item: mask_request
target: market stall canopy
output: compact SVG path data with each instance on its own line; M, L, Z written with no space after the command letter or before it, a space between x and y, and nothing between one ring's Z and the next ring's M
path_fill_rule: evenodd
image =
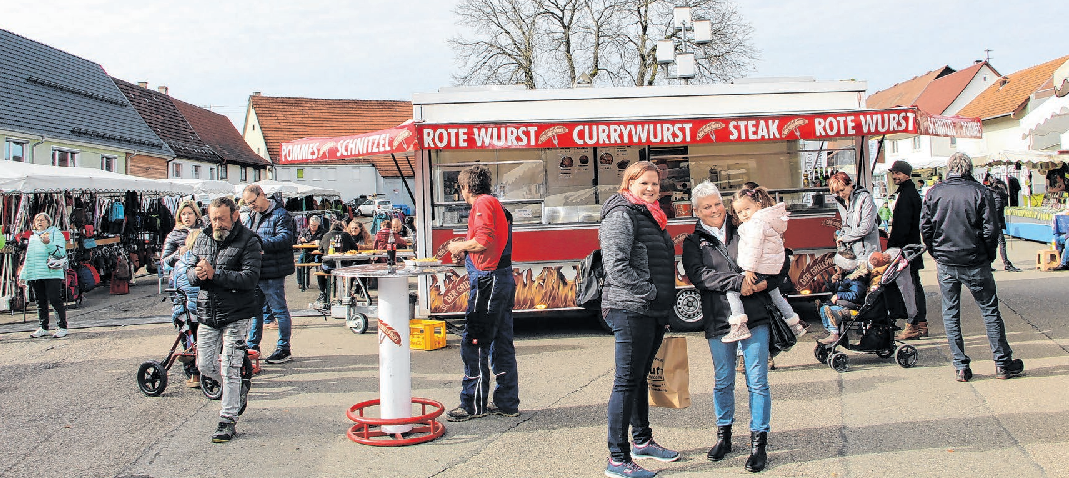
M192 189L189 194L224 195L222 194L230 195L234 193L234 185L225 181L213 180L189 179L168 179L169 182L181 185L187 186Z
M184 195L192 193L192 187L165 180L158 180L109 172L91 168L73 167L60 167L10 161L6 161L0 171L0 192L40 193L74 191L119 192L131 191L140 192L153 192L165 194Z
M921 157L919 158L897 158L910 164L914 170L945 167L946 166L948 157ZM876 174L886 173L891 165L891 163L878 163L873 167L873 172Z
M340 193L336 190L328 188L324 188L303 184L270 180L263 180L252 184L258 185L263 189L266 194L271 195L279 193L287 197L319 196L340 197ZM239 195L243 193L246 185L239 184L231 186L232 192Z
M282 144L279 164L289 164L346 159L393 153L403 153L411 151L417 146L415 124L411 119L396 127L358 135L329 138L304 138Z
M1019 162L1025 167L1038 170L1042 172L1059 167L1064 163L1069 160L1069 155L1062 154L1060 155L1055 152L1049 151L1037 151L1033 150L1021 151L1004 150L988 157L974 158L974 166L985 166L1014 165Z
M1021 139L1030 139L1030 149L1041 150L1060 144L1061 140L1060 136L1069 131L1069 96L1055 97L1050 98L1021 119L1020 127L1024 132Z

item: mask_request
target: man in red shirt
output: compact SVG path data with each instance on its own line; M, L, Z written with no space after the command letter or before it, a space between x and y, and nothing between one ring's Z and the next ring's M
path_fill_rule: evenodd
M464 421L485 416L489 413L512 417L519 416L518 376L513 339L513 324L512 311L516 286L511 264L511 216L491 194L491 172L484 166L476 165L463 170L457 179L464 200L472 206L469 216L466 240L448 243L448 251L456 258L463 258L470 283L466 325L461 346L461 357L464 364L464 374L459 406L446 414L449 421ZM492 403L488 403L490 377L495 376L497 382Z

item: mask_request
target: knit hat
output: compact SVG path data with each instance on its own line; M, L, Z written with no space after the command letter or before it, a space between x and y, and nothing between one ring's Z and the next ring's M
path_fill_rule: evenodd
M907 162L902 160L898 160L893 163L889 169L890 172L898 172L904 174L908 176L911 175L913 169L911 165Z

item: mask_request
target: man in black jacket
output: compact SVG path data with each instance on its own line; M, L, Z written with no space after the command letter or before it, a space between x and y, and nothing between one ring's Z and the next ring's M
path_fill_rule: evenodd
M242 385L240 371L245 352L242 348L252 318L260 313L254 293L257 286L261 263L261 247L258 237L240 224L238 209L235 203L226 196L214 199L209 208L210 224L193 244L187 272L190 284L201 288L196 302L199 320L197 366L203 376L222 384L220 420L211 440L215 443L227 442L234 437L236 419L244 410L248 392L248 384ZM222 357L220 365L220 348Z
M912 167L909 163L900 160L894 162L889 170L893 181L898 187L898 196L892 215L892 225L887 243L888 248L901 248L913 244L921 244L920 231L920 223L922 200L911 177ZM912 340L928 336L928 325L926 317L926 301L918 270L923 269L923 256L920 255L910 263L910 273L914 283L917 312L896 339L901 340Z
M973 178L971 157L963 153L955 153L947 161L947 180L930 187L924 203L921 224L922 240L937 263L937 275L943 300L943 320L952 354L958 381L967 382L972 376L969 357L965 353L960 323L960 294L963 283L970 290L983 315L990 345L996 365L996 378L1005 379L1021 374L1024 369L1023 360L1012 358L1012 350L1006 338L1005 326L1000 314L995 283L990 266L996 255L998 224L995 215L995 202L990 191Z

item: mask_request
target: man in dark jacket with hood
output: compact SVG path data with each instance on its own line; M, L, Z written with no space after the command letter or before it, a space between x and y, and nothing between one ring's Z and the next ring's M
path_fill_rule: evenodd
M245 226L256 233L260 238L263 248L263 264L259 279L258 291L262 294L263 306L263 314L253 321L249 332L248 345L250 349L259 351L265 317L269 315L274 317L278 327L279 335L275 351L265 360L269 364L285 363L292 359L290 344L291 332L291 319L285 295L285 281L287 276L294 274L296 270L293 253L293 246L296 240L295 222L281 202L266 195L260 186L253 184L245 188L243 195L243 202L249 205L252 211Z
M990 266L996 255L998 227L994 199L990 191L972 177L972 159L964 153L956 153L947 160L947 179L929 188L923 208L921 224L922 240L937 263L937 275L943 300L943 320L952 354L958 382L967 382L973 375L970 366L970 359L965 353L960 323L960 292L963 284L970 290L983 315L996 367L996 378L1005 379L1021 374L1024 369L1023 360L1012 358L1012 351L1006 337L1004 323L999 310L995 283Z
M234 437L237 417L244 411L249 385L241 383L240 369L244 358L243 344L252 318L260 313L253 293L258 283L262 254L259 238L240 224L238 209L233 200L222 196L212 201L209 210L210 224L192 245L191 255L186 256L187 274L190 284L200 288L197 300L197 309L199 323L197 364L203 379L208 378L222 384L220 420L211 440L216 443L227 442Z
M892 217L892 225L887 243L887 248L901 248L913 244L921 244L920 231L920 223L922 200L911 177L912 167L909 163L900 160L894 162L889 170L892 180L898 187L898 198L895 204ZM914 283L917 312L897 338L901 340L913 340L928 336L928 323L926 317L926 301L918 270L923 269L923 256L920 255L910 263L910 273Z

